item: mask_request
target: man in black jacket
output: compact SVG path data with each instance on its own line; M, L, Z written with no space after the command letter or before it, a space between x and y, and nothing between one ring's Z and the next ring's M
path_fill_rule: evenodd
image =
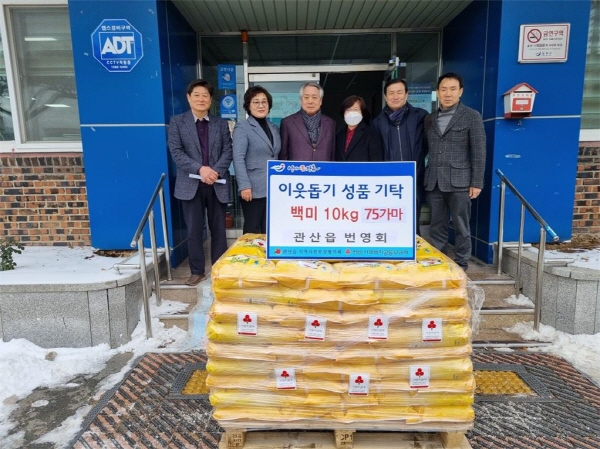
M381 134L384 151L384 161L416 161L416 212L417 233L419 233L419 221L420 211L424 198L423 178L425 167L425 158L427 154L427 148L424 136L423 120L428 114L426 110L414 107L407 102L408 94L407 82L403 79L391 79L386 82L384 90L386 105L382 111L372 122L372 127L378 130Z

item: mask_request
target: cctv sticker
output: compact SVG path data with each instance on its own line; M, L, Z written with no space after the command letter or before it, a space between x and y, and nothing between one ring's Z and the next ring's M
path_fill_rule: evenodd
M239 335L257 335L258 324L257 313L255 312L238 312L237 319L237 331Z

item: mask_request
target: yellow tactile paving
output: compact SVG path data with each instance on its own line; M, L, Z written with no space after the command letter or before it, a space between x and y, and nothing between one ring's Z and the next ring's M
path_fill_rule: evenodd
M476 388L475 393L478 395L515 395L519 394L534 395L534 393L521 378L515 372L509 371L493 371L475 370L474 375L476 382Z
M193 395L208 394L209 390L206 384L207 371L203 370L194 370L188 381L182 390L182 394L187 395Z

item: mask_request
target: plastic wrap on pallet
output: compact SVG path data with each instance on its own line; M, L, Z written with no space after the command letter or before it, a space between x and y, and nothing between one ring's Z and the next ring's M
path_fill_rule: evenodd
M376 425L391 429L408 425L433 430L452 424L464 429L473 424L474 377L470 360L472 329L477 322L482 297L460 268L421 238L417 237L417 260L413 262L378 261L370 262L283 260L272 261L265 258L265 235L247 234L236 241L213 267L212 280L215 297L207 327L208 383L215 417L225 427L243 423L327 423L327 427Z
M323 289L338 289L345 288L374 290L385 289L442 289L463 287L466 283L466 275L461 269L443 254L432 247L424 240L419 237L417 241L417 260L396 263L384 262L345 262L331 263L323 261L301 260L279 260L275 263L266 259L262 247L249 244L249 238L242 236L219 260L212 269L212 277L214 288L245 288L276 284L296 290ZM261 236L252 233L252 237Z
M211 388L210 400L212 407L231 406L270 407L274 406L287 407L305 407L328 408L341 410L352 407L397 406L461 406L474 404L474 393L470 392L438 391L405 392L375 393L371 394L366 397L358 397L350 396L342 392L335 394L328 392L293 390L283 395L276 391L239 391L221 388Z
M439 393L474 393L475 383L473 373L467 378L458 380L436 379L430 381L429 387L425 390L411 388L407 375L403 378L393 376L389 377L371 377L368 396L375 394L409 392L416 396L421 391L431 391ZM229 376L209 375L206 380L207 386L226 389L241 396L251 391L257 392L264 391L278 392L285 396L277 386L274 372L271 376L258 376L248 375L245 380L242 376ZM290 391L295 391L344 394L348 394L348 384L352 374L341 374L336 377L332 375L312 376L306 373L296 373L296 388Z
M444 323L469 323L471 316L471 310L468 306L453 307L417 308L401 307L391 304L382 304L374 306L365 306L359 310L342 311L336 310L319 310L318 314L329 322L344 325L352 324L357 326L366 325L367 317L371 315L383 314L388 317L391 323L395 322L408 324L419 323L424 319L434 316L442 319ZM242 310L256 313L259 320L258 324L276 324L286 327L293 327L304 326L303 316L314 314L316 309L312 306L304 304L299 304L291 306L249 303L243 305L233 302L218 301L212 308L210 317L212 321L219 323L237 323L237 313Z
M248 376L248 375L269 377L273 376L276 368L282 364L293 366L298 366L297 373L312 378L338 378L342 375L349 375L354 372L369 372L375 378L390 378L407 380L409 367L415 362L382 359L377 362L340 362L328 360L311 360L310 354L305 357L291 358L275 361L253 360L238 360L215 356L210 358L205 366L209 376ZM434 359L427 362L430 367L432 380L444 380L463 381L472 379L473 367L470 357L460 357L449 359ZM470 391L470 387L465 383L463 391Z
M444 324L441 338L436 341L423 341L421 322L416 325L407 325L399 322L397 327L390 323L388 331L389 335L384 342L371 343L371 340L367 339L367 324L358 325L346 325L327 322L326 339L312 346L315 351L323 348L345 346L365 346L369 344L391 345L397 347L415 348L420 347L430 348L435 347L455 347L469 344L471 337L471 327L467 324ZM260 331L251 339L257 344L267 344L274 342L284 345L293 344L306 341L304 321L301 326L289 327L273 324L259 325ZM238 332L236 323L219 323L211 319L206 329L208 337L211 341L234 344L246 342L249 337Z
M217 299L223 302L275 305L296 306L313 306L321 310L363 311L366 306L381 307L388 305L398 313L430 307L460 307L469 305L467 287L442 290L367 290L343 289L333 290L321 289L297 290L281 286L271 285L252 288L248 287L239 288L235 287L225 288L215 287L214 292Z
M431 423L444 424L442 423L470 422L474 421L474 412L470 404L461 406L440 406L436 407L420 406L381 406L376 409L372 407L365 408L353 407L346 410L327 409L311 407L265 407L229 406L219 407L214 410L213 417L219 421L267 421L292 422L298 420L329 420L344 424L378 422L386 421L412 424Z
M208 340L206 351L208 357L224 357L241 360L247 360L250 356L254 360L276 360L281 362L300 357L306 357L307 361L319 360L354 361L358 363L375 363L380 360L421 360L444 359L468 356L472 353L472 345L467 345L452 347L419 348L383 347L379 344L367 342L361 345L320 347L315 346L315 342L301 342L290 345L281 345L276 342L262 345L256 344L250 341L246 344L224 344Z

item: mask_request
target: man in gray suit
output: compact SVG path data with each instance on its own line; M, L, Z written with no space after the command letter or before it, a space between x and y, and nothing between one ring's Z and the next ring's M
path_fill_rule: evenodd
M296 161L334 161L336 125L334 120L322 114L320 110L324 94L324 90L319 84L310 82L303 85L300 90L301 110L281 120L281 146L280 159Z
M471 213L471 200L478 197L484 185L484 175L486 155L486 138L482 118L478 112L459 102L463 92L463 78L455 73L447 73L438 78L437 93L441 108L426 117L424 125L429 151L429 164L426 170L424 183L431 212L430 238L433 245L438 249L445 252L448 244L448 226L450 213L455 231L455 262L465 270L468 268L468 261L471 255L470 217Z
M168 146L177 168L177 176L175 185L174 196L182 202L182 210L188 233L188 247L191 276L186 282L187 285L196 285L206 278L205 271L205 256L203 246L203 231L206 215L211 235L211 260L213 264L227 249L225 226L226 207L229 200L229 186L230 178L229 169L232 159L232 145L231 136L227 122L219 118L208 114L211 105L214 87L204 80L198 79L189 84L187 91L187 97L191 110L171 118L168 131Z

